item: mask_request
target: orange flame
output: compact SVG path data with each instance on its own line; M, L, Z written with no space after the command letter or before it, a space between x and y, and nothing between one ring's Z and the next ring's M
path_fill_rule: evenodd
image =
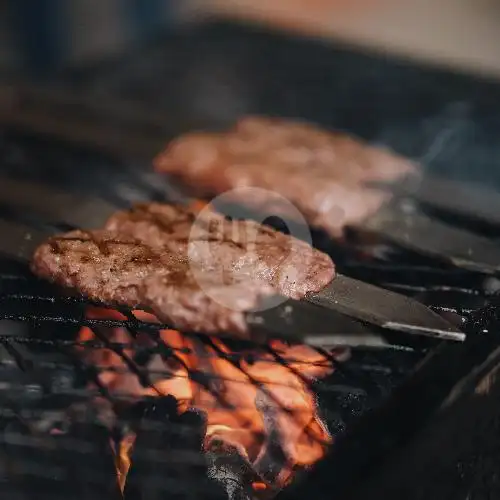
M118 445L118 451L113 441L111 444L112 450L115 456L115 465L117 473L117 479L120 490L123 493L125 487L126 481L131 465L131 453L135 443L136 435L130 434L123 438Z
M128 369L124 358L109 348L79 349L86 362L92 363L99 368L99 382L115 396L125 396L134 401L146 396L171 395L177 399L180 413L191 407L204 411L207 416L207 430L204 442L205 451L226 446L238 450L239 454L253 466L257 467L266 454L266 440L270 435L263 412L273 412L273 431L279 435L285 459L279 476L273 479L272 487L282 487L291 480L296 469L309 467L324 455L326 446L331 444L331 438L317 415L314 397L307 384L308 379L325 376L333 371L332 363L325 356L306 346L288 346L278 341L273 342L272 347L279 357L286 360L286 366L269 353L261 354L253 363L249 356L239 363L232 361L231 353L223 342L212 336L211 346L173 330L159 330L159 338L176 352L176 357L167 362L158 355L151 360L148 367L150 377L153 381L151 387L143 387L135 374ZM119 485L122 491L130 465L130 456L134 441L133 436L126 439L115 454ZM131 334L123 327L106 328L107 341L115 343L132 343ZM88 310L87 318L126 320L125 316L114 310L93 307ZM123 354L132 358L135 346L155 346L153 336L147 333L140 333L132 340L134 345L123 349ZM205 387L191 380L188 373L195 369L206 373L209 387ZM77 338L81 342L96 340L96 335L89 327L82 327ZM141 321L159 323L155 316L142 311L133 311L134 316ZM253 483L256 491L265 490L268 485L261 481ZM161 371L170 373L168 377L161 377Z

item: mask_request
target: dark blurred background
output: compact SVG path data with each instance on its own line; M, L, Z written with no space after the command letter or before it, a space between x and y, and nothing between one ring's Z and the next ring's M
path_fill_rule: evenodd
M437 171L468 180L500 184L498 136L500 129L500 88L497 83L500 72L500 4L491 0L350 0L4 0L0 2L0 122L9 127L54 136L131 158L136 157L149 161L170 137L189 129L223 127L245 113L261 113L303 118L350 132L376 143L383 143Z
M167 30L193 20L215 15L254 21L282 29L305 33L312 36L342 40L372 48L430 60L449 65L500 75L499 33L500 5L494 0L385 0L222 0L39 0L1 0L0 5L0 67L5 70L22 69L32 72L50 71L67 64L79 64L89 60L127 51Z
M151 38L170 25L176 16L175 2L167 0L42 0L34 2L29 0L3 0L1 4L1 61L3 69L22 71L31 75L52 72L68 64L79 64L95 58L101 58L123 52Z

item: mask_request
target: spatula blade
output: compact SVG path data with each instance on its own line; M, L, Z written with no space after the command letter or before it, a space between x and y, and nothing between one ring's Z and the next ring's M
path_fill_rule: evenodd
M434 257L464 269L490 274L500 273L500 244L490 239L442 222L419 211L411 200L398 199L394 200L369 219L363 222L358 228L375 233L400 246L422 254Z
M0 232L3 236L0 240L0 255L22 263L29 263L37 247L53 235L48 232L40 230L17 223L11 223L0 219Z
M447 340L463 341L466 335L443 318L419 302L400 294L393 292L341 275L337 275L330 285L318 293L308 295L307 300L315 304L341 313L358 320L391 330L399 330L418 335L422 335Z
M487 186L441 178L427 173L417 178L409 178L396 184L388 184L384 186L397 195L408 196L419 202L430 206L450 214L484 222L490 225L500 227L500 192L492 189Z
M401 349L405 347L404 338L401 338L401 344L395 344L390 342L380 333L375 332L373 328L335 310L304 301L297 301L289 300L283 304L260 312L250 313L246 315L247 322L255 335L254 339L259 339L259 333L263 334L263 341L267 338L274 338L303 343L318 347L332 346L358 348L391 349Z

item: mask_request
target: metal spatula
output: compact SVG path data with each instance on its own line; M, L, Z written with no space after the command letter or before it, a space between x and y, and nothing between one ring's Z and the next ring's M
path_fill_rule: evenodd
M407 178L395 184L381 183L373 184L374 186L392 191L396 195L404 197L410 197L418 202L425 204L453 215L461 216L471 220L485 223L500 228L500 193L488 186L447 179L426 173L418 177Z
M425 214L417 205L421 203L454 217L460 217L498 227L500 232L500 193L485 187L474 186L460 182L446 180L426 174L405 179L395 184L381 183L373 184L377 188L391 191L394 195L390 202L374 215L359 225L358 228L373 232L405 248L449 262L457 267L489 274L500 274L500 243Z

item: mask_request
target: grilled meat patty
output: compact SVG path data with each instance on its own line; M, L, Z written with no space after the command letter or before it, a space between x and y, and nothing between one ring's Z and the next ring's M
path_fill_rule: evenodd
M189 210L174 206L153 203L140 205L128 211L118 213L111 217L104 230L86 231L75 231L51 238L37 249L30 268L39 276L66 287L75 289L92 299L103 302L150 308L160 319L181 330L211 333L229 333L246 339L249 333L244 314L258 306L264 298L278 294L292 298L299 298L311 291L319 291L334 278L334 266L330 258L301 241L250 221L230 221L215 212L202 212L198 218Z
M207 279L201 287L192 272L186 255L172 253L166 249L156 250L131 237L123 236L114 231L98 230L94 231L75 231L51 238L36 250L31 266L32 271L39 276L63 286L75 289L92 299L106 303L150 307L160 319L186 331L200 331L208 333L229 333L245 338L248 334L244 313L254 307L260 299L275 293L271 286L257 280L245 283L233 281L224 285Z
M134 239L111 231L99 230L95 231L74 231L50 238L47 242L38 247L32 259L31 270L38 276L66 287L75 289L92 299L108 303L120 303L134 307L141 304L141 287L145 278L154 273L161 273L173 265L181 266L181 260L172 259L170 254L161 255Z
M377 181L394 181L408 174L416 172L416 167L409 161L386 150L369 145L344 134L327 131L308 123L264 117L248 117L241 120L230 130L220 133L207 133L195 132L184 135L173 141L155 160L155 169L170 174L190 185L202 195L213 195L244 187L257 187L279 194L294 204L303 214L311 225L322 229L334 236L341 235L345 227L359 223L374 213L388 200L390 195L379 190L367 188L362 183ZM250 192L246 197L239 191L236 201L255 209L274 209L274 197L262 192Z
M105 225L106 229L115 231L122 235L134 238L155 248L167 248L178 255L188 255L191 265L196 267L197 275L219 276L221 284L229 274L233 281L244 281L261 280L269 284L281 295L295 299L301 299L307 293L322 290L334 277L334 265L330 257L302 241L250 220L228 220L222 215L213 211L202 211L197 217L192 211L178 206L156 203L137 205L128 211L119 212L111 217Z

